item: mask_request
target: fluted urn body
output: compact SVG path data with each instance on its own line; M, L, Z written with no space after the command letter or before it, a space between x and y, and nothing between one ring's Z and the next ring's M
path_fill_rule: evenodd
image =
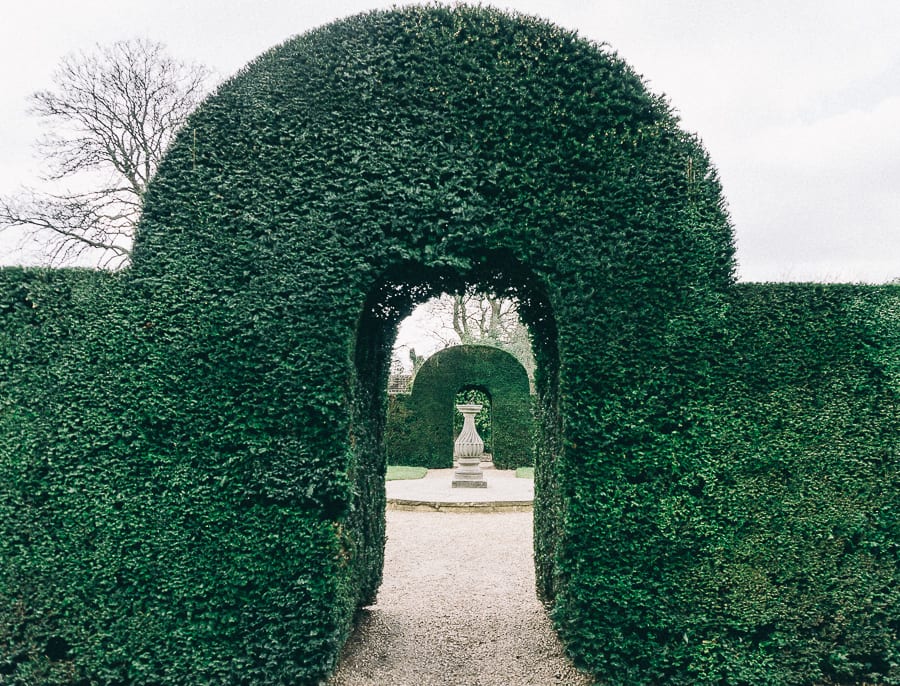
M455 406L463 414L464 422L462 429L454 444L454 457L460 465L454 474L453 487L486 487L486 482L479 463L484 450L484 443L477 431L474 419L483 406L479 404L465 404Z

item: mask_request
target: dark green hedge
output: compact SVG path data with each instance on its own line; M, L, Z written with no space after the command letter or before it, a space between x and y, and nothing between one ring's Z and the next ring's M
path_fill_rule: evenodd
M299 506L335 524L348 542L348 567L333 580L351 599L346 607L316 595L294 611L303 617L341 613L348 628L354 604L369 601L380 580L383 546L385 389L396 325L416 304L442 292L463 292L470 287L514 299L536 342L538 413L536 528L538 581L548 600L574 583L558 566L582 547L581 533L566 525L565 504L593 497L572 475L597 446L599 400L633 396L647 379L655 379L671 345L690 349L718 292L732 283L733 243L716 176L696 139L682 132L665 102L647 93L639 78L616 56L554 26L481 8L459 7L371 13L312 32L261 57L201 108L169 153L150 189L129 282L167 343L157 374L178 376L165 395L184 408L158 436L171 462L191 459L188 448L173 452L183 430L199 422L209 456L197 470L229 464L226 485L252 482L254 470L283 453L277 446L286 433L299 448L286 453L290 485L305 496ZM691 368L658 391L664 407L694 380ZM340 647L339 631L330 647L296 654L294 661L319 658L325 671ZM201 675L218 656L193 651ZM185 558L180 564L202 580L207 573ZM180 665L188 650L171 649L169 662ZM223 610L213 596L205 607L212 615ZM332 548L322 547L321 564L328 569ZM247 649L235 642L232 660ZM273 593L290 587L272 580ZM290 627L287 617L270 625Z
M53 381L49 371L54 363L68 353L71 341L81 323L76 313L95 280L102 279L104 275L85 270L54 270L11 268L0 268L0 392L0 421L4 430L1 435L10 439L25 440L31 420L25 408L34 406L40 411L41 403L32 403L32 394L42 390L52 393Z
M395 398L389 405L385 441L388 463L437 468L453 467L453 456L455 397L460 390L476 388L488 394L491 400L493 458L495 466L501 469L512 469L533 464L532 450L533 428L529 382L524 368L514 356L493 346L466 345L444 349L429 357L418 372L410 396Z
M329 669L329 656L347 633L346 617L357 601L346 590L348 543L338 524L321 515L334 507L310 500L314 480L293 481L294 460L304 461L302 447L283 434L276 449L264 444L254 420L234 421L234 407L218 400L202 356L189 346L189 325L181 339L157 317L128 275L6 270L2 271L3 361L14 382L3 388L4 413L0 441L0 528L0 679L3 683L50 684L268 683L276 673L280 683L298 682Z
M900 368L900 287L792 285L737 285L724 298L705 340L698 340L693 352L703 363L703 389L651 434L640 426L614 425L609 430L640 432L627 440L611 438L607 448L573 474L583 492L590 490L594 496L571 503L570 525L584 546L563 564L571 576L556 613L574 656L594 672L613 677L614 684L747 684L900 683Z
M332 669L358 606L371 601L380 581L384 542L385 390L396 325L419 301L472 288L515 299L535 342L537 402L535 537L537 582L573 655L611 683L810 684L828 677L897 683L896 289L733 288L733 240L716 177L701 146L625 64L606 50L541 21L465 6L370 13L308 33L258 58L202 106L169 152L149 190L131 270L109 278L3 277L4 404L0 440L0 677L11 684L315 684Z

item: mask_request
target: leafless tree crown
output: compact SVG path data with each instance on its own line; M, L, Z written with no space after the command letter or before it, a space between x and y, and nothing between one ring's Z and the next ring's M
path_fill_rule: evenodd
M46 164L45 181L54 188L54 192L23 191L18 197L0 199L0 226L23 226L40 235L46 243L51 263L59 264L94 249L99 266L118 267L129 261L134 230L140 215L145 190L171 140L206 93L210 75L208 68L170 58L162 44L140 38L96 47L95 51L75 53L63 59L53 76L53 88L34 93L30 99L30 110L49 131L38 143L38 150Z
M462 294L445 295L428 303L435 326L430 333L445 346L460 344L483 344L495 346L510 352L523 364L530 378L532 378L535 366L528 329L522 322L514 301L470 290Z

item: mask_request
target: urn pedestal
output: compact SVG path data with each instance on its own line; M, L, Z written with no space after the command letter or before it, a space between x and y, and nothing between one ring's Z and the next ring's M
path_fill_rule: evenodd
M481 457L484 450L484 442L478 434L474 421L475 416L483 406L479 404L456 405L459 411L463 414L464 422L462 429L454 444L454 458L460 465L455 472L452 484L454 488L460 487L471 488L483 488L487 486L480 464Z

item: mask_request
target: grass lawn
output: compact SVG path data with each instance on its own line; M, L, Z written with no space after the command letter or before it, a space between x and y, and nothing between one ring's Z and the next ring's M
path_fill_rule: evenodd
M423 467L409 466L403 466L387 465L386 481L397 480L421 479L426 475L427 469Z
M523 478L534 479L534 467L520 467L516 469L516 478Z

